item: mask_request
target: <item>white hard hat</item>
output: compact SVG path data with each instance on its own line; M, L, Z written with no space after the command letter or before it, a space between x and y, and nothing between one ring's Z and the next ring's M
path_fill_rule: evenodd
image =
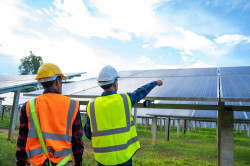
M109 65L108 65L104 67L100 72L98 76L98 80L97 78L98 84L100 86L102 86L114 83L114 82L119 76L115 68Z

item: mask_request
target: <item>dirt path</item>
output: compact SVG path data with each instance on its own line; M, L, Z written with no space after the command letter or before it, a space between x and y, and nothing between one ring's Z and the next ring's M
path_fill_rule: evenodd
M0 133L6 134L7 136L8 132L8 129L0 129ZM16 129L14 133L18 133L18 129L17 131Z

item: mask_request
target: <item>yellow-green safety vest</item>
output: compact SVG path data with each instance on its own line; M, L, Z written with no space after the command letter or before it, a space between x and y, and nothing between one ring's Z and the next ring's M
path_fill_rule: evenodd
M114 94L106 96L99 97L94 101L90 101L87 108L87 113L90 119L91 129L91 135L93 148L96 161L104 165L115 165L124 163L128 161L140 147L137 135L135 126L133 123L133 118L131 114L132 107L130 97L126 94Z

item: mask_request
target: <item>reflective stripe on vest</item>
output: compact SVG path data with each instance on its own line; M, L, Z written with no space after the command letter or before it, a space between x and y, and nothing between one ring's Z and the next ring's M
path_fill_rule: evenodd
M58 157L65 156L71 154L72 150L72 148L61 150L63 151L56 151L50 147L47 147L47 151L52 153L54 157ZM27 152L28 159L29 158L30 158L38 155L44 153L41 147L40 148L34 149Z
M71 99L67 117L67 125L66 134L57 134L45 132L42 132L44 140L45 139L49 139L57 141L61 141L72 142L72 138L69 134L69 132L70 126L72 122L72 118L75 110L76 105L76 101ZM54 157L60 157L65 156L71 154L72 150L72 148L61 150L63 151L56 151L50 147L47 147L48 152L50 152L52 153ZM28 138L38 138L34 124L31 114L30 107L29 109L29 113L30 129L28 133ZM43 151L41 147L39 148L33 149L29 151L26 152L29 158L36 156L43 153ZM36 103L36 98L34 102Z
M97 126L95 112L94 103L96 102L91 102L90 105L90 111L92 127L93 132L91 134L92 137L95 137L109 135L123 133L128 132L130 129L130 115L129 106L127 98L125 94L121 94L121 96L123 100L125 110L126 118L126 122L127 126L126 127L113 129L107 130L98 131L97 128Z
M112 146L108 147L96 148L93 147L94 152L99 153L104 153L118 151L127 149L130 145L138 141L138 136L137 136L133 138L129 140L128 140L127 144Z

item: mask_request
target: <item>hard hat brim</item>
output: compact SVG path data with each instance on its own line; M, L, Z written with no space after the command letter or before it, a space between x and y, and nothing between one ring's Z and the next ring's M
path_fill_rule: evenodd
M114 83L117 78L119 78L119 76L113 79L114 80L106 81L98 81L98 85L101 86L112 84Z
M49 77L41 78L37 79L39 83L47 82L57 80L55 79L59 76L63 76L62 77L63 80L67 78L66 76L62 74L63 75L59 74L54 75L53 77Z
M66 79L68 78L63 74L61 74L63 80Z

